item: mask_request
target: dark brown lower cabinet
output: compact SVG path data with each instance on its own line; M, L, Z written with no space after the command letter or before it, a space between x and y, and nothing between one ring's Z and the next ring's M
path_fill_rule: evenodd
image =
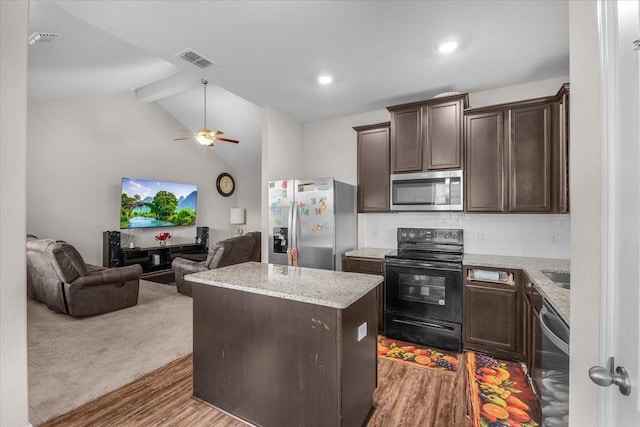
M464 266L464 274L465 282L463 300L463 345L465 349L480 351L498 357L516 360L522 360L524 356L523 352L522 325L522 291L521 274L520 270L495 269L484 267Z
M270 426L346 427L363 425L373 406L373 393L376 387L376 333L361 334L363 325L375 323L376 317L374 309L375 291L371 291L346 308L342 309L202 284L193 283L193 396L255 425Z
M380 275L384 277L385 273L385 266L384 259L357 257L348 257L343 255L342 262L343 271L348 272L362 273L369 274ZM376 289L376 305L378 316L377 325L379 333L383 333L384 329L384 294L385 282L383 281Z

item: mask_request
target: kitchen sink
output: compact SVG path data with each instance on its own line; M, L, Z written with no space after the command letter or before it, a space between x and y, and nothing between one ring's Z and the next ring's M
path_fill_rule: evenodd
M566 289L570 289L570 273L566 272L542 271L552 282L558 286Z

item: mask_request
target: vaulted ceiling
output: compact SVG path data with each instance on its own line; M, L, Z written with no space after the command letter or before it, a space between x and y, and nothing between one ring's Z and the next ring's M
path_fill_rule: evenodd
M209 102L211 113L207 120L213 127L223 129L230 138L259 140L260 124L243 121L240 116L254 117L257 107L275 107L301 122L312 121L376 110L389 105L429 98L445 91L479 91L569 74L568 1L129 1L31 0L29 32L54 32L62 35L47 45L29 47L29 95L31 99L93 95L136 88L142 102L157 101L192 132L202 123L202 77L210 82ZM175 55L189 48L217 63L202 70ZM438 53L435 46L445 39L459 40L460 48L447 56ZM241 153L237 161L245 161L253 148L241 143L231 155ZM319 85L317 77L324 73L334 76L332 85ZM243 126L257 126L250 136L243 133Z

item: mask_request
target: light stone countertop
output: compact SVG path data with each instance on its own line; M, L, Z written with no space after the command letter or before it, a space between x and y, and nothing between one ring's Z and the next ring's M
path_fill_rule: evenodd
M355 257L369 258L380 259L384 259L386 254L391 253L397 249L379 248L359 248L345 253L346 256Z
M558 272L570 272L570 260L566 259L553 259L539 258L519 257L495 255L465 254L463 264L484 267L506 268L523 270L531 280L541 294L553 307L567 324L570 325L570 291L556 285L542 273L542 270Z
M254 262L249 262L205 271L184 276L186 280L207 285L220 287L312 304L341 309L346 308L382 283L384 277L374 275L278 265Z

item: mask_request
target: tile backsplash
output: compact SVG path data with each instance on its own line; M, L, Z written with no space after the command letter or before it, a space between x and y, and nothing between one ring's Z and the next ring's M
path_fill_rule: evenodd
M438 228L459 228L464 230L464 247L466 253L570 259L570 215L526 214L466 214L458 212L440 212L419 213L374 214L359 214L359 247L396 248L396 229L401 227Z

